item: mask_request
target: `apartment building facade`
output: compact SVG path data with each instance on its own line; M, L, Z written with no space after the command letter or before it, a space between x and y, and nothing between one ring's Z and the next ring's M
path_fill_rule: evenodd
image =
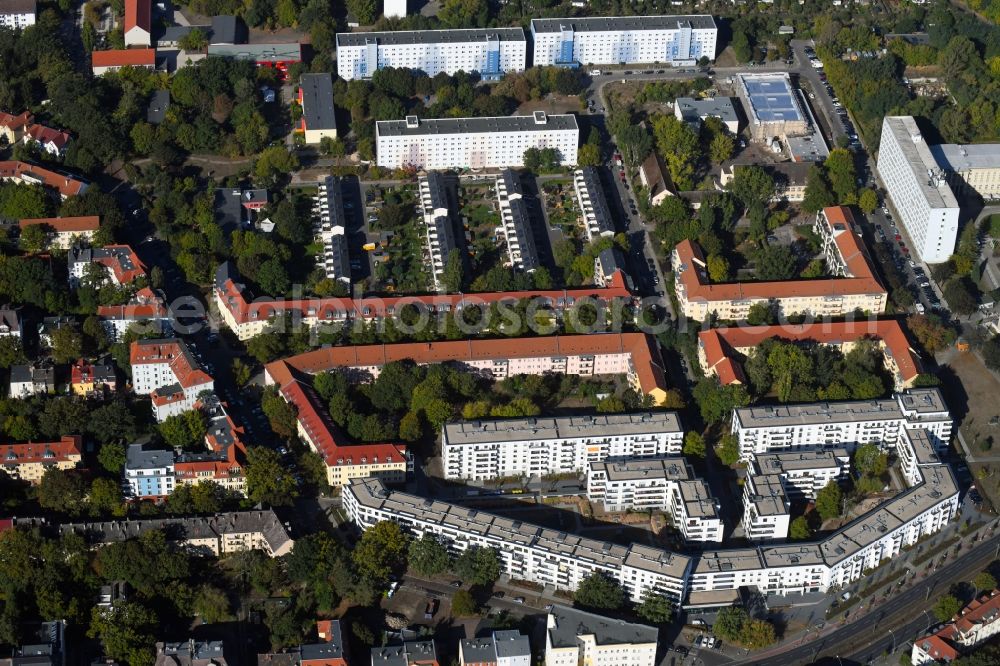
M575 115L548 115L540 110L529 116L474 118L421 119L416 116L407 116L405 120L376 122L376 157L378 166L391 169L412 168L421 170L476 169L493 169L524 166L524 153L530 148L557 150L560 166L576 165L579 140L579 129Z
M932 264L945 262L955 250L960 212L958 201L948 183L947 174L938 164L912 116L886 116L883 121L881 137L876 169L891 202L913 244L912 248L922 261Z
M860 231L849 209L840 206L826 208L817 215L814 229L821 238L829 272L833 277L825 279L712 283L708 276L706 260L700 248L691 240L683 240L672 251L672 264L676 271L675 291L679 304L687 317L700 321L714 315L724 320L744 321L754 305L767 304L774 305L783 316L810 314L816 316L842 316L857 311L883 313L887 302L887 293L878 280L860 237Z
M343 206L342 185L340 179L329 175L318 184L313 210L315 216L314 235L324 246L323 259L323 267L327 277L336 281L345 287L349 287L351 282L351 270L347 239L347 228Z
M577 666L582 663L591 666L654 666L658 640L658 632L656 628L598 615L561 605L554 605L549 612L546 622L545 666Z
M146 339L132 342L130 352L133 391L138 394L151 396L154 415L160 423L171 416L193 409L201 394L214 391L214 381L201 367L182 340L175 338L161 339Z
M945 172L954 191L967 190L974 192L987 201L1000 200L1000 144L972 144L968 145L946 144L931 146L930 149L937 163Z
M723 538L723 524L718 501L712 497L707 485L703 480L695 478L693 471L683 457L655 457L593 462L587 468L587 496L590 501L602 503L605 511L611 512L660 510L670 514L674 526L688 542L721 542Z
M489 636L463 640L459 644L459 665L464 666L531 666L531 652L529 638L516 630L493 631Z
M379 68L402 68L420 71L431 78L443 72L452 76L460 71L468 73L478 72L484 80L497 80L508 72L520 72L526 68L527 43L523 28L466 29L348 33L338 33L336 39L338 75L345 80L370 79Z
M654 16L532 19L531 24L533 43L533 67L550 65L575 66L665 63L675 65L693 64L702 58L715 59L718 30L712 15L667 16Z
M575 590L583 579L596 572L601 572L620 582L634 601L640 601L649 589L678 601L685 595L684 581L692 559L686 556L635 544L629 547L581 537L440 501L430 500L400 492L389 492L379 479L356 479L343 489L343 506L351 520L363 531L381 521L392 520L418 538L428 533L441 538L453 553L457 554L474 545L495 549L501 561L501 571L520 579L549 585L562 590Z
M441 450L445 478L454 480L485 481L508 476L542 476L550 474L582 473L592 465L610 459L657 457L681 454L684 433L676 412L647 412L647 413L557 417L540 417L452 422L443 425Z
M11 477L37 485L48 470L53 469L65 471L78 467L82 460L82 437L78 435L64 435L58 441L0 444L0 468Z
M744 505L743 526L746 538L752 541L783 539L787 537L790 524L790 504L780 474L748 474L743 487L743 501Z
M734 409L730 431L739 439L740 460L751 461L761 454L822 449L844 449L849 453L861 444L876 444L883 448L896 446L905 431L919 429L927 431L937 450L942 451L949 445L953 421L940 389L935 388L918 388L895 394L891 398L861 401L826 402L789 405L763 405Z
M0 26L6 27L16 31L34 25L36 21L36 0L3 0L0 4Z
M429 267L432 277L434 290L444 292L448 290L444 281L446 268L453 251L459 251L459 241L456 233L448 181L444 173L432 172L418 180L418 191L424 227L426 248L429 256Z
M612 237L615 232L615 224L606 199L598 170L594 167L585 167L574 172L573 177L574 188L578 204L582 213L582 222L586 235L586 239L589 243L602 237Z
M818 492L832 482L838 482L846 477L850 464L850 457L846 449L839 449L795 451L782 453L757 454L749 466L752 475L778 475L785 491L791 498L802 497L813 500Z
M510 169L503 169L495 181L498 207L501 219L500 230L504 237L509 265L517 270L530 273L540 266L540 261L531 220L518 173Z
M19 220L18 225L21 231L30 226L37 225L41 226L46 233L47 239L47 248L68 250L79 242L92 242L100 226L100 218L96 216L78 216L74 217L40 218L28 218Z

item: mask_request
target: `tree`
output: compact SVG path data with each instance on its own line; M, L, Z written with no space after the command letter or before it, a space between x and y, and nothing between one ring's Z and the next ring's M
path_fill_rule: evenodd
M50 468L44 473L35 490L38 502L41 507L48 510L66 514L74 517L79 515L84 511L87 488L81 476L77 472Z
M207 36L201 28L195 27L180 39L178 45L182 50L190 52L193 51L201 51L205 49L208 44L208 40Z
M486 0L444 0L437 15L444 27L457 29L462 28L479 28L486 27L489 16L489 7Z
M831 186L835 194L837 203L844 205L850 205L856 203L857 189L854 156L849 150L842 148L834 148L824 162L824 166Z
M135 417L125 402L117 401L102 406L92 411L87 422L88 433L99 442L105 445L110 442L116 442L120 444L122 440L131 440L136 436L137 432ZM121 464L124 464L124 447L122 444L121 453ZM100 462L105 466L105 461L99 457Z
M153 628L158 628L158 619L154 611L135 600L130 599L117 602L105 608L97 607L93 608L88 636L100 639L107 657L124 660L131 666L152 666L155 658L153 648L156 638Z
M742 625L740 643L744 646L750 649L758 649L774 644L777 639L775 629L773 624L765 620L757 619L750 619Z
M709 278L712 282L716 282L720 283L725 282L729 279L729 265L725 258L721 256L712 254L707 258L707 267Z
M34 224L25 227L20 231L19 243L22 249L32 253L39 252L45 248L48 242L48 236L43 225L39 224Z
M786 280L794 277L796 266L795 256L789 247L781 245L764 245L753 253L756 277L761 280Z
M448 253L447 261L442 276L442 284L446 292L452 293L456 293L462 290L464 279L464 268L462 254L458 249L453 249Z
M771 325L777 323L777 305L772 301L762 302L753 303L748 311L747 318L747 323L752 326Z
M620 584L602 572L595 572L583 579L574 594L574 601L583 607L600 610L617 610L624 605L626 598L626 593Z
M158 425L158 429L167 444L173 447L189 449L196 448L203 448L204 439L207 428L207 421L203 413L196 409L192 409L176 415L171 416Z
M257 178L263 181L274 182L280 177L288 175L299 167L299 161L297 155L282 146L272 146L265 149L258 154L254 164L254 171Z
M400 572L405 565L408 542L408 538L397 523L390 521L380 521L363 533L352 554L352 558L359 574L366 577L377 584L384 584L392 575Z
M255 503L262 503L274 506L290 506L298 494L296 483L289 470L282 464L277 452L269 448L261 446L248 448L246 472L247 494L251 501Z
M673 603L669 598L662 594L657 593L651 590L647 590L643 597L641 602L635 609L637 615L645 620L654 624L664 624L670 621L673 615Z
M501 571L501 564L497 552L492 548L477 546L471 546L461 553L455 560L453 567L454 572L468 582L474 585L488 585L494 582L499 578Z
M695 431L690 431L685 435L682 453L685 455L698 458L704 458L706 451L705 441L702 435Z
M708 423L717 423L728 417L734 408L746 406L750 401L750 396L746 387L740 384L732 384L725 386L721 386L716 377L704 377L696 385L692 393L703 419Z
M798 541L812 539L813 531L807 520L804 516L798 516L790 523L789 530L789 538Z
M867 214L870 214L878 208L879 203L877 194L871 188L864 188L859 192L858 199L858 205L861 210Z
M834 481L830 481L824 488L817 492L815 503L816 508L821 518L825 521L840 516L841 512L842 492L838 484Z
M997 580L989 571L982 571L974 577L972 583L979 592L993 590L997 588Z
M808 169L806 185L802 207L806 212L815 213L835 203L834 195L820 165L814 164Z
M735 465L739 460L740 454L738 437L730 433L722 436L714 448L715 452L721 463L727 466Z
M91 513L97 517L107 515L112 515L118 517L124 516L125 510L120 484L114 480L106 478L97 478L92 481L89 496L89 502Z
M943 295L949 306L952 311L959 315L966 316L973 314L977 309L978 305L978 301L972 286L967 278L954 278L945 283L943 290Z
M126 461L126 448L124 442L110 442L102 445L98 452L98 461L103 469L111 473L116 475L121 473Z
M873 444L866 444L856 448L854 456L854 466L857 471L864 475L879 477L884 474L887 468L888 458L886 454L881 451L877 445Z
M601 165L601 156L599 146L587 143L582 146L578 149L577 166L582 168L587 166L596 167Z
M262 410L267 418L272 429L278 436L289 439L295 436L297 431L297 414L294 406L287 402L275 390L268 390L262 395L261 406Z
M421 539L411 541L408 551L408 563L410 568L420 576L432 576L445 572L451 564L449 555L444 545L433 535L426 532Z
M0 368L8 369L13 365L24 362L25 358L22 347L20 338L16 336L2 336L0 339Z
M932 610L936 618L941 622L947 622L959 612L963 605L961 601L951 594L940 596Z
M287 271L278 258L271 258L260 264L257 275L257 281L264 293L280 297L287 292L291 284Z
M199 588L193 604L194 613L206 623L215 624L223 622L231 618L230 602L226 593L221 589L209 584L204 584Z
M745 209L764 206L774 194L775 187L773 177L760 166L737 166L734 170L733 178L729 185L730 190L744 206Z
M736 643L740 641L742 628L745 622L749 620L749 616L743 608L733 606L729 606L721 609L718 613L713 628L713 632L722 639L732 643Z
M732 157L735 147L735 140L728 133L716 133L713 137L709 145L709 152L710 160L716 164L720 164Z
M452 614L457 617L467 617L476 615L478 611L476 602L469 590L461 589L456 591L452 597Z
M81 357L82 353L83 343L82 336L73 325L64 325L58 327L51 335L52 344L51 349L52 356L56 363L63 364L69 363Z

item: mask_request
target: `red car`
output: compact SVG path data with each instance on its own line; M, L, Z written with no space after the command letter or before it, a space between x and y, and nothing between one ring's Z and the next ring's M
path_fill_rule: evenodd
M895 236L895 240L897 241L901 241L901 236L900 234L896 234Z

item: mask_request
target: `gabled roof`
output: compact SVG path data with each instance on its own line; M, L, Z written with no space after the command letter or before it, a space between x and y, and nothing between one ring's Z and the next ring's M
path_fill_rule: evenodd
M62 197L66 197L81 194L87 187L86 183L73 177L67 176L34 164L18 161L0 161L0 180L9 178L32 182L37 181L44 185L58 190Z
M26 135L35 141L44 145L51 143L61 150L65 147L71 138L70 134L64 131L51 128L39 124L35 124L28 127L26 131Z
M151 32L151 0L125 0L125 17L124 30L126 33L130 30L137 27L149 33Z
M19 219L19 225L22 229L28 226L41 224L50 227L57 233L70 233L97 232L99 229L100 218L97 216L73 216L69 217L39 218Z
M156 49L148 48L146 49L135 49L96 51L91 52L92 67L151 66L155 65Z
M30 111L25 111L16 116L5 112L0 112L0 127L5 127L15 131L20 131L24 129L33 122L33 116ZM30 0L31 5L34 6L34 0ZM3 7L7 7L4 3Z
M79 459L82 452L82 437L78 435L65 435L59 441L49 442L32 442L17 444L0 444L0 465L55 462L67 461L73 458Z
M153 364L168 364L172 371L180 388L184 389L213 382L213 378L203 371L189 352L183 341L174 339L157 339L133 341L130 350L130 365ZM169 391L163 391L161 395L164 400L169 395Z

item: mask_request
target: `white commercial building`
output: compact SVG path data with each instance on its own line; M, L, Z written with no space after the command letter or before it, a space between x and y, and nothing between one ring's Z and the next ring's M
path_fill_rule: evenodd
M938 165L946 172L953 188L960 189L967 188L988 201L1000 199L1000 143L967 145L947 144L932 146L930 149Z
M530 273L539 267L540 262L530 217L524 197L519 174L511 169L504 169L496 179L496 189L498 208L501 219L501 230L504 235L509 265L516 269Z
M390 67L417 70L431 77L443 72L451 76L461 71L468 73L478 72L484 80L497 80L508 72L520 72L526 68L526 38L522 28L505 28L343 33L336 36L338 75L346 80L371 78L378 69Z
M692 64L703 57L715 60L718 29L711 15L686 15L682 16L647 16L533 19L531 25L534 47L533 66L556 65L577 66L649 63Z
M574 591L588 575L602 573L619 582L632 600L638 602L650 589L679 602L685 594L684 584L692 561L688 556L637 544L624 546L578 536L469 508L386 489L382 481L374 478L358 478L343 488L343 507L348 516L360 529L365 530L382 521L395 521L416 539L428 534L440 538L454 556L473 546L495 549L500 560L501 572L521 580L552 586L556 589Z
M18 30L34 25L36 21L36 0L0 0L0 26Z
M801 449L842 448L852 451L857 445L874 443L883 448L895 446L906 429L927 429L939 450L945 449L949 443L953 422L940 390L935 388L919 388L896 394L891 398L872 400L745 407L734 410L732 421L732 432L739 439L740 459L748 462L760 454Z
M492 169L524 166L524 153L530 148L557 150L560 165L571 166L576 164L579 139L579 128L575 116L571 114L550 116L539 110L528 116L433 119L420 120L417 116L407 116L405 120L391 121L377 121L376 126L376 149L378 166L394 169L411 167L423 170L473 169Z
M550 474L583 473L591 464L611 459L658 457L681 454L684 434L676 412L648 412L632 414L602 414L589 416L545 417L458 422L446 423L442 428L442 455L445 478L482 481L511 476L541 476Z
M545 666L576 666L583 664L590 666L654 666L658 641L658 632L656 628L598 615L561 605L554 605L548 613L546 627Z
M723 538L723 523L719 514L719 502L712 498L705 481L695 478L692 470L683 457L662 457L618 460L590 463L587 472L587 497L592 502L601 502L605 510L610 512L660 510L670 513L674 525L687 541L708 542L721 542Z
M846 476L850 462L850 456L845 448L828 450L798 451L780 453L758 454L750 467L752 475L779 475L787 495L813 499L819 491L833 481L838 481Z
M899 217L913 244L912 248L923 262L934 264L946 262L955 249L960 211L958 202L948 183L946 173L938 164L923 138L913 117L909 116L884 117L877 163L877 172Z
M425 239L429 260L429 267L432 275L434 290L441 292L447 291L443 278L451 253L458 250L458 244L446 178L442 173L433 172L419 179L419 195L425 234Z
M582 219L587 241L591 242L601 237L612 237L615 232L615 226L606 199L598 170L594 167L586 167L574 172L574 187L577 199L582 215Z
M790 521L790 504L779 474L748 474L743 487L743 500L744 504L743 525L746 538L752 541L782 539L787 538Z

